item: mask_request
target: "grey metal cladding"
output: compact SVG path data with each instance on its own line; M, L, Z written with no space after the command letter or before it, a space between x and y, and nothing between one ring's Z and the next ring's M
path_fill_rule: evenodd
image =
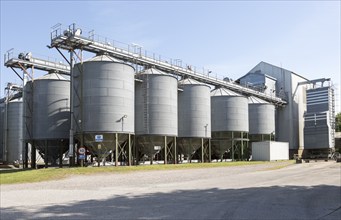
M163 74L159 71L153 74L148 73L149 70L138 74L138 78L144 82L136 82L136 100L135 105L136 117L135 123L136 135L153 135L178 136L178 110L177 79L173 76L167 74Z
M328 124L328 121L327 112L319 112L315 113L306 113L304 116L304 125L306 128L313 127L324 126Z
M304 115L304 148L309 149L313 149L330 148L334 147L335 143L334 138L334 125L335 121L334 110L334 98L333 89L329 86L317 88L308 89L306 94L307 98L307 110Z
M65 79L61 75L57 74L51 74L34 80L33 87L33 114L32 121L33 125L32 138L36 140L53 139L66 139L69 137L70 123L70 81Z
M22 127L23 119L23 105L22 101L12 101L8 103L8 114L7 119L8 117L7 136L7 161L8 163L12 163L17 160L20 161L22 152L22 145L23 147L22 139L23 131L22 133L23 125Z
M4 157L3 159L3 153L4 149L3 145L4 137L4 126L5 122L4 124L5 114L5 104L0 104L0 161L3 161Z
M317 127L305 127L304 130L304 148L307 149L314 149L329 148L330 146L329 139L330 141L329 130L330 128L326 125L320 125Z
M178 115L179 137L198 137L200 138L211 137L211 108L210 93L210 89L207 85L196 83L198 84L182 84L180 88L184 91L179 91L178 98Z
M275 130L275 109L274 105L265 103L250 103L249 106L249 124L250 128L249 133L252 134L270 134L274 132Z
M107 132L130 133L134 133L134 90L134 68L127 64L121 62L115 59L106 59L100 60L95 58L91 60L84 62L83 65L79 63L75 65L74 69L76 94L83 99L80 100L75 96L74 109L77 120L75 120L83 125L83 132ZM80 70L84 70L82 75L80 78ZM80 116L82 112L82 117Z
M248 132L249 130L248 99L240 95L239 96L221 95L217 96L213 95L211 98L211 111L212 131L216 132L217 131L239 131ZM215 90L211 93L214 94Z
M307 90L307 112L322 112L327 111L331 108L329 107L331 96L330 87L321 87L323 88L319 88Z

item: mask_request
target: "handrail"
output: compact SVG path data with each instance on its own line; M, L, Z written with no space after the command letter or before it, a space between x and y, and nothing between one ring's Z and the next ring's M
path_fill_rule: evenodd
M220 87L224 87L236 92L249 96L255 96L279 106L286 104L286 101L281 97L277 97L275 94L271 95L245 87L236 83L223 80L209 76L211 71L207 70L207 74L204 68L202 73L196 70L196 68L186 64L184 68L182 61L178 59L162 59L161 55L157 56L156 57L154 52L152 58L146 50L142 50L142 47L136 44L129 45L129 44L118 43L117 41L112 41L107 38L103 40L98 40L99 38L94 34L93 30L89 32L89 37L83 36L81 28L77 28L75 24L71 24L68 28L61 32L61 26L59 26L51 32L51 44L50 47L61 48L61 49L70 50L80 49L97 54L104 53L124 61L147 67L154 67L163 71L180 76L186 76L207 84ZM119 46L124 44L126 48ZM58 35L52 34L53 33L61 33Z

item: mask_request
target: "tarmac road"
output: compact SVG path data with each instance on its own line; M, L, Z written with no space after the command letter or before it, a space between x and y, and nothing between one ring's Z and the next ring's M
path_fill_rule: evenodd
M274 169L279 163L271 163L260 165L199 169L137 172L119 174L98 174L90 176L76 176L62 180L28 184L1 185L1 220L12 219L310 219L341 219L341 163L331 162L321 162L294 164L281 169Z

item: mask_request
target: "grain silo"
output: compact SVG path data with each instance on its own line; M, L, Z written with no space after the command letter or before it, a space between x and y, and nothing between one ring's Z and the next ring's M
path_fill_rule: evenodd
M74 92L73 101L74 109L76 137L80 144L88 148L94 155L99 157L99 159L103 159L112 152L115 152L116 166L120 155L126 155L126 145L128 148L128 154L131 155L131 137L134 133L134 75L135 71L133 67L119 60L104 54L96 56L82 63L76 64L74 68ZM128 156L129 162L132 156Z
M240 159L247 157L247 152L244 152L248 145L248 133L249 129L248 114L248 99L245 97L239 94L224 88L217 88L211 92L212 126L212 154L219 159L223 159L224 157L229 155L233 160L236 156Z
M189 161L193 155L200 147L203 148L209 145L209 140L211 137L211 112L210 89L208 85L204 84L190 78L179 81L178 104L178 140L177 138L178 153L186 156Z
M4 162L4 156L3 158L4 152L3 152L4 150L3 144L4 138L4 127L5 111L5 103L0 103L0 162Z
M22 159L23 157L22 153L23 147L22 140L23 135L22 131L23 127L22 128L23 112L23 104L22 99L16 99L8 102L4 107L5 108L3 114L4 118L3 125L4 125L3 130L4 131L3 136L3 159L5 163L12 164L17 164L22 163Z
M255 141L260 141L269 140L274 138L275 126L275 109L274 105L256 97L252 96L248 97L249 103L249 135L250 141L254 142Z
M70 80L57 73L50 73L28 82L25 86L25 97L26 101L25 112L25 127L28 129L25 136L26 142L32 143L32 151L38 150L45 162L45 166L48 166L48 164L55 165L59 158L59 165L61 166L63 155L68 148L68 142L70 126Z
M164 161L166 164L172 155L175 163L176 161L176 137L178 133L178 114L177 79L173 76L156 69L152 68L141 71L136 76L137 80L136 85L135 108L135 129L138 151L138 158L143 155L148 156L152 164L154 155L162 151Z

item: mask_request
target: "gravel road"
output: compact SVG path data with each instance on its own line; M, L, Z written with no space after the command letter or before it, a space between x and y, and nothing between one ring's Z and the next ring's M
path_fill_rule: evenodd
M88 176L75 176L61 180L27 184L1 185L1 211L0 220L15 219L310 219L341 219L341 165L333 161L295 164L279 169L272 169L284 162L246 166L197 169L135 172L118 174L99 174Z

